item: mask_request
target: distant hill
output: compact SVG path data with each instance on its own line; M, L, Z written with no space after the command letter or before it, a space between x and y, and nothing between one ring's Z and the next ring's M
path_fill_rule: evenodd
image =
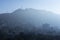
M3 13L3 14L0 14L0 26L9 26L9 27L14 29L15 27L18 27L15 29L17 31L21 29L23 31L23 28L25 28L27 32L27 28L28 30L31 30L32 27L32 31L35 26L36 28L35 29L40 28L42 26L42 24L45 24L46 23L50 24L51 26L55 27L55 26L60 26L60 15L58 15L51 12L45 11L44 10L36 10L36 9L28 8L28 9L18 9L11 13ZM39 30L40 31L40 29ZM19 26L20 26L20 27ZM23 27L22 26L23 26ZM24 26L25 26L25 27ZM29 29L28 28L29 28ZM16 29L17 29L17 30ZM35 30L34 31L35 31Z
M49 11L44 11L44 10L36 10L36 9L28 8L28 9L18 9L11 13L11 14L9 14L12 17L13 21L15 17L15 20L17 20L18 22L23 22L23 23L30 23L35 25L40 25L45 23L49 23L50 25L53 25L53 26L60 26L60 15L57 14L54 14L55 13L49 12ZM6 14L5 14L6 15ZM10 19L10 18L9 18ZM9 20L10 21L10 20ZM16 21L15 22L16 22Z
M16 17L15 18L17 17L20 22L21 19L21 21L34 24L36 25L40 25L45 23L49 23L51 25L56 26L60 26L60 15L52 13L53 12L50 12L42 10L38 10L30 8L28 9L19 9L15 10L12 14Z

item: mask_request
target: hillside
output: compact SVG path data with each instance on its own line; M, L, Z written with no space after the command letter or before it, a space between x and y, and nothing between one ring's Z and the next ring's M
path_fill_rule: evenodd
M48 30L47 32L49 33L49 29L51 32L54 32L54 36L55 34L59 34L60 32L59 32L59 27L60 25L59 24L60 24L60 19L59 18L60 18L60 15L55 14L51 12L45 11L44 10L36 10L36 9L29 8L29 9L18 9L11 13L3 13L3 14L0 14L0 26L2 27L3 26L3 27L9 27L9 29L12 29L13 31L16 31L18 33L18 32L23 31L23 32L27 32L28 29L28 32L31 32L33 30L33 32L37 32L37 33L43 33L47 31L43 31L43 26L42 26L43 24L47 24L47 26L44 26L44 30ZM48 26L48 24L50 25ZM54 31L56 31L54 32ZM48 29L47 29L48 28ZM52 28L52 29L51 28ZM55 33L56 32L56 33ZM58 33L57 32L58 32Z

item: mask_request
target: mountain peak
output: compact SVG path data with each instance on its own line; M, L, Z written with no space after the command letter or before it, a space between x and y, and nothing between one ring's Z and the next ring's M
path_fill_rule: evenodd
M20 12L25 10L23 9L17 9L12 13L15 13Z

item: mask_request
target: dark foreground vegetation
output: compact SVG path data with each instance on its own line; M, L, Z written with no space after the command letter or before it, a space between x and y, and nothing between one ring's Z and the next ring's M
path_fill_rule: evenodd
M22 26L21 25L19 29L20 29L20 32L18 33L14 31L14 29L16 30L17 27L12 29L12 28L10 30L8 26L6 27L6 26L2 26L0 30L0 40L60 40L60 35L52 35L53 31L48 31L48 33L50 33L50 34L44 34L44 32L43 33L39 33L39 32L41 32L40 29L38 33L36 32L38 30L34 29L34 31L33 30L29 32L28 32L29 30L27 30L25 29L26 31L25 31L24 30L22 31L22 28L21 27L23 27L23 25ZM43 24L43 26L42 27L44 27L43 29L45 30L47 30L45 26L49 27L48 24ZM24 26L25 27L28 25ZM33 26L32 26L33 27ZM45 28L45 29L44 28ZM50 29L50 28L49 28ZM52 30L52 29L51 29ZM36 30L36 31L35 31ZM27 31L27 32L26 32ZM34 31L35 31L35 32Z
M0 29L0 40L60 40L60 33L59 35L60 32L56 34L55 35L56 32L53 28L52 26L51 28L49 24L43 24L41 29L41 27L37 28L34 26L30 24L22 24L19 26L13 27L9 27L9 25L5 26L4 25L0 25L1 26ZM2 24L2 23L1 22L1 24Z
M2 33L0 30L0 40L60 40L60 36L55 36L49 35L37 34L37 35L33 33L23 34L25 33L21 32L17 35L12 36L14 35L9 35L5 33ZM13 31L13 33L14 33L14 32Z

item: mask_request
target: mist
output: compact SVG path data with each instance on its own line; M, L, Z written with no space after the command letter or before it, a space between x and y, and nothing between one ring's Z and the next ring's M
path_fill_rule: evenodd
M44 10L37 10L37 9L33 9L34 8L18 9L14 11L12 13L3 13L3 14L0 14L0 19L2 20L0 21L1 26L5 27L4 26L8 26L10 28L15 30L15 27L18 28L17 30L18 30L18 32L23 31L25 32L24 30L30 30L28 32L30 31L30 32L33 31L34 28L37 30L34 30L34 31L37 31L36 33L40 33L40 31L45 32L45 31L43 31L43 27L44 25L43 24L45 24L46 26L44 27L44 30L48 31L47 30L50 31L50 30L53 31L54 30L55 32L59 33L59 30L60 30L60 25L59 24L60 24L60 18L59 17L60 17L60 15L57 14L55 14L49 11L44 11ZM23 28L20 30L19 28ZM21 26L23 26L21 27ZM39 31L39 30L41 30ZM49 26L48 25L49 25ZM51 29L52 28L52 29ZM17 31L16 31L17 32ZM39 31L39 32L38 31Z

